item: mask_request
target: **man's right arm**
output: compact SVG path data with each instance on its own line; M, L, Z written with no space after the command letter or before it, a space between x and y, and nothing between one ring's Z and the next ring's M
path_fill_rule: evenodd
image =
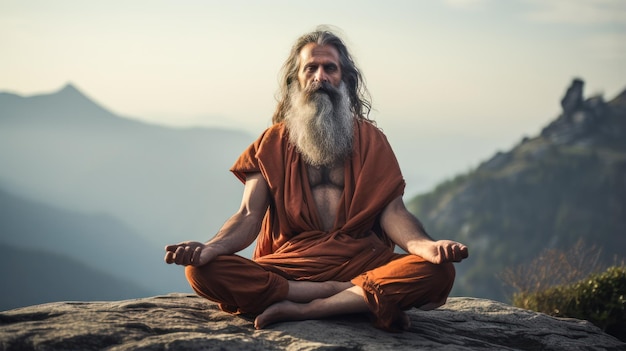
M183 265L201 266L209 262L219 255L226 255L233 254L249 246L256 238L261 228L263 219L270 201L269 189L267 183L260 173L252 173L247 175L241 206L237 212L228 219L216 235L206 243L194 242L185 242L174 245L169 245L165 248L166 252L165 259L166 263L172 263Z

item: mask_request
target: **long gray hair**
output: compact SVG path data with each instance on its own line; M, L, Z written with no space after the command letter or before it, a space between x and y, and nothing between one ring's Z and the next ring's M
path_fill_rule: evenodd
M331 45L335 47L339 54L342 78L347 87L351 110L356 117L371 121L368 117L371 109L371 99L362 76L359 70L356 66L343 41L326 27L318 27L315 31L302 35L293 46L290 54L283 66L281 70L281 77L279 82L278 103L272 119L272 123L278 123L284 120L286 112L290 107L290 83L298 81L298 72L300 64L300 52L304 46L310 43L315 43L319 45Z

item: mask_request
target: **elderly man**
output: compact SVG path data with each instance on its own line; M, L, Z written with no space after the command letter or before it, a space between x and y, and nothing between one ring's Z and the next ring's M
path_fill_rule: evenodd
M328 30L318 30L298 38L283 68L281 95L271 126L238 158L231 170L245 185L241 207L208 243L186 242L166 247L165 262L186 266L186 276L193 289L201 296L219 303L221 309L228 312L256 314L255 327L259 329L277 321L317 319L339 314L369 312L376 327L393 332L408 328L408 319L403 311L413 307L432 309L444 304L453 284L455 273L452 263L468 257L468 247L455 241L430 239L419 221L406 209L402 199L405 184L395 157L384 135L367 116L370 108L361 74L341 40ZM257 242L252 261L234 254L251 245L256 238ZM394 253L395 244L408 254Z

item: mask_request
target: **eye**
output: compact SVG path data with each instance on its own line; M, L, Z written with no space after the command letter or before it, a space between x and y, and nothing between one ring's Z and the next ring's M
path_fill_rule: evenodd
M325 71L330 72L334 72L338 70L338 69L337 65L333 64L329 64L324 66Z
M316 71L317 70L317 66L313 65L307 65L306 67L305 65L304 71L307 72L311 73Z

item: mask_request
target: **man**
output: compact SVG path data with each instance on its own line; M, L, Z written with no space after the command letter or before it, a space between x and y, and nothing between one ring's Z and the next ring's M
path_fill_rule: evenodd
M219 303L221 309L228 312L257 314L254 326L259 329L278 321L316 319L339 314L369 312L376 327L393 332L408 328L408 319L403 311L413 307L432 309L444 304L452 287L455 273L452 263L468 257L467 246L453 241L431 239L417 219L406 209L402 199L405 184L395 157L384 135L366 116L370 107L361 75L342 41L330 31L319 30L304 35L296 42L284 66L280 99L271 126L240 156L231 170L245 185L241 207L208 243L188 242L166 246L165 262L186 266L186 277L198 295ZM253 261L233 254L251 244L257 238ZM404 249L408 254L393 253L394 244Z

